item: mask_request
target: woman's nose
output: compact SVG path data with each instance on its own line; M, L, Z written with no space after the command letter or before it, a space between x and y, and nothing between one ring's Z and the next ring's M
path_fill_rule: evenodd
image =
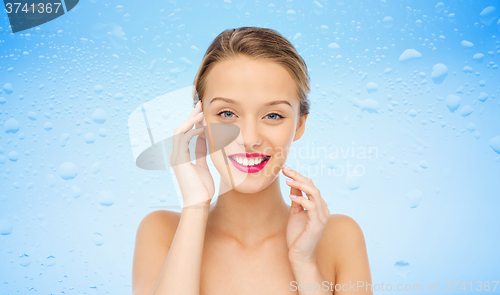
M255 126L257 125L253 123L251 124L240 125L240 133L236 140L239 145L243 145L246 149L251 149L255 147L260 145L262 140L257 126Z

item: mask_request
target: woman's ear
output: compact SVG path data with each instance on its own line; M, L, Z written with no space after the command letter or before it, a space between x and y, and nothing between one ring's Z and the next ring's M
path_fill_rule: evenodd
M305 125L307 118L308 114L307 114L305 115L304 115L299 118L299 122L298 122L295 134L293 141L300 139L303 134L305 130Z

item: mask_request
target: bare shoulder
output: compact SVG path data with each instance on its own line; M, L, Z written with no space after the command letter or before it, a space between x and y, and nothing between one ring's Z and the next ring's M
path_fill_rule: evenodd
M342 282L348 279L360 279L371 282L371 277L365 239L363 232L359 224L352 218L346 215L340 214L331 214L324 229L323 236L325 245L328 245L328 251L333 259L335 267L336 278L338 282Z
M363 231L357 222L352 218L343 214L330 214L329 218L323 232L323 238L328 245L332 248L335 248L335 253L341 253L344 258L346 253L350 253L364 251L365 247L365 241Z
M136 236L136 240L140 238L144 238L148 239L153 238L156 240L162 240L166 242L175 235L176 230L180 219L180 213L172 211L164 210L156 210L147 214L141 221L138 227Z
M134 251L132 275L132 291L133 295L151 294L156 284L176 232L180 217L180 213L166 210L157 210L147 214L141 221L138 227L136 235Z
M362 239L364 243L364 238L362 230L358 223L352 218L346 215L342 214L330 214L329 218L325 227L325 231L327 231L327 234L338 236L341 236L343 240L349 240L351 243L356 241L360 242L360 239Z

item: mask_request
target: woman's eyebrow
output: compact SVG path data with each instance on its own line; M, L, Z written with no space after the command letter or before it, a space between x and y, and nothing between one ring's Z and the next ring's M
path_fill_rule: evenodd
M239 102L229 98L217 97L215 97L211 99L210 102L211 103L218 100L233 104L240 105L240 103ZM277 101L272 101L265 104L266 106L270 105L285 104L289 105L291 108L292 106L289 101L283 100L275 100Z

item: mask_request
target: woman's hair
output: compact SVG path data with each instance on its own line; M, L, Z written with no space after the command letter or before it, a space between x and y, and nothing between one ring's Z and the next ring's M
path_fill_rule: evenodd
M266 59L277 63L283 66L288 71L295 81L297 93L300 100L300 116L308 114L310 105L307 96L310 90L309 79L306 63L298 53L292 44L280 34L274 30L266 28L252 27L241 27L239 28L226 30L219 34L213 41L207 50L204 56L194 81L196 93L194 93L194 104L203 99L206 86L206 82L207 76L210 70L218 61L222 61L242 55L244 55L258 59Z

